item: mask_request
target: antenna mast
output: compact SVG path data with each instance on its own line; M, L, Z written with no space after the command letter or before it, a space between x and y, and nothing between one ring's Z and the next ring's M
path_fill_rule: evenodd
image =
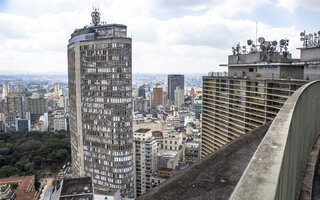
M258 21L256 21L256 43L254 44L257 44L257 40L258 30Z

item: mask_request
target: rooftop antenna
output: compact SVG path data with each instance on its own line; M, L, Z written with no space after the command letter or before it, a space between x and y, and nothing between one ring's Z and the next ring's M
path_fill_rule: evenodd
M99 7L98 9L93 7L93 11L91 12L92 22L91 24L94 26L96 26L100 24L100 16L101 14L99 12Z
M257 44L257 40L258 30L258 21L256 21L256 40L255 44Z

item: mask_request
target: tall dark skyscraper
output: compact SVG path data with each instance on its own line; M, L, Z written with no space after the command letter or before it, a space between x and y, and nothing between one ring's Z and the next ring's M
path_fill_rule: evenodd
M91 176L94 184L111 188L120 189L122 197L134 197L134 176L132 122L132 39L127 36L127 26L119 24L108 24L100 22L100 14L96 8L91 14L92 18L91 26L86 26L73 32L69 41L68 50L68 66L70 105L70 130L73 171L74 176L78 177Z
M175 91L177 87L181 87L179 88L184 89L184 75L180 75L174 74L172 75L168 75L168 99L172 100L174 103L175 97Z

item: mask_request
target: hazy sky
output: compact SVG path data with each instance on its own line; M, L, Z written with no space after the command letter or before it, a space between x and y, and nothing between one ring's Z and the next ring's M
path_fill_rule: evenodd
M108 23L119 23L128 25L128 34L133 40L133 72L148 73L206 73L210 71L225 71L219 64L227 63L227 55L231 54L231 47L240 42L243 46L247 39L256 39L256 22L258 22L258 37L262 36L269 40L279 40L283 38L289 39L289 49L295 57L299 57L299 51L295 49L301 46L299 33L304 30L308 32L318 32L320 28L319 24L320 14L320 0L97 0L93 1L81 0L0 0L0 73L8 72L15 73L67 73L67 43L71 33L76 29L90 24L91 19L90 14L93 5L99 5L102 20Z

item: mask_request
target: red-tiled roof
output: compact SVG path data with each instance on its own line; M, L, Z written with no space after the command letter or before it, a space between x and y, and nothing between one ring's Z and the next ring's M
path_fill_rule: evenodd
M34 181L35 177L33 176L25 176L23 177L14 177L4 178L0 179L0 184L10 183L14 183L15 182L19 184L18 188L15 191L16 196L16 200L34 200L37 194L34 188Z

